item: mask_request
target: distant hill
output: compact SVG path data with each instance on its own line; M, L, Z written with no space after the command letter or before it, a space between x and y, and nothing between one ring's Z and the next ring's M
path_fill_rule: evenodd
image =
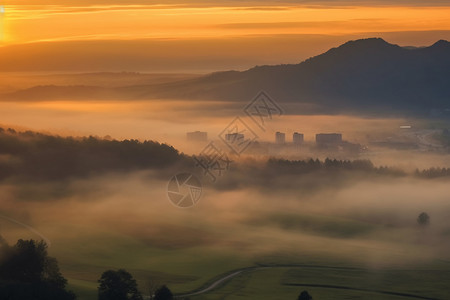
M4 98L18 100L57 100L80 99L92 100L93 99L102 99L115 98L117 93L112 89L94 86L82 86L76 85L72 86L40 85L37 86L21 90L5 95Z
M450 43L442 40L428 47L402 47L388 43L380 38L370 38L361 40L351 41L298 64L267 66L258 66L242 72L232 71L215 73L197 78L147 85L122 87L108 90L96 90L91 87L79 87L83 92L73 92L74 87L70 87L70 94L82 99L84 94L92 94L107 98L139 99L163 98L250 101L257 92L263 89L279 102L288 102L309 104L313 109L304 113L357 113L374 114L378 113L415 114L428 114L432 111L443 111L450 108ZM10 96L23 99L33 96L37 91L18 91ZM39 95L55 97L52 92L60 87L41 87Z
M13 92L22 89L26 89L37 86L47 86L51 85L62 86L92 86L108 88L113 88L136 85L159 84L187 79L191 79L202 76L198 74L160 73L117 72L99 72L97 73L71 73L67 74L63 73L53 73L43 75L39 74L21 73L9 75L3 74L0 81L0 92L5 91Z

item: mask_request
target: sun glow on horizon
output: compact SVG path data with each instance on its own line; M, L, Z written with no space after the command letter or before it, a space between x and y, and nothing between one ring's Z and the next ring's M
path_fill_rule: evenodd
M5 38L4 31L4 19L5 9L3 5L0 5L0 45L2 44Z
M297 63L351 40L372 37L380 37L391 43L406 46L428 46L441 39L450 40L450 6L382 5L384 3L346 5L342 3L327 4L323 2L312 5L298 5L294 3L266 3L257 6L247 2L206 2L202 5L190 3L166 4L147 4L143 1L134 0L132 5L120 1L108 6L107 0L97 0L100 4L84 5L66 0L57 5L18 4L32 1L22 0L6 5L4 38L0 45L5 58L0 71L6 72L37 71L41 72L118 71L202 73L233 69L242 70L264 64Z

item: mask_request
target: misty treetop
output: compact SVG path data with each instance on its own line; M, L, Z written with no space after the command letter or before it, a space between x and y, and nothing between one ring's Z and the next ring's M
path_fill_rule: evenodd
M450 168L440 168L432 167L432 168L421 170L416 169L415 175L418 177L431 179L435 178L444 177L449 177L450 175Z
M54 136L29 131L17 132L13 129L0 129L0 179L11 177L27 178L47 180L57 180L72 177L76 177L109 171L121 171L151 169L161 169L183 160L184 156L171 146L152 141L124 140L120 141L99 138L90 136L81 138Z
M327 158L324 160L315 159L303 160L295 160L277 159L273 158L268 160L267 166L273 169L277 169L283 173L294 174L307 174L312 172L324 170L328 172L333 171L360 171L370 173L396 175L406 175L403 171L396 169L382 166L378 167L373 164L370 160L340 160Z
M28 131L18 132L11 128L7 129L0 128L0 180L11 178L39 181L51 180L60 181L66 179L96 175L100 175L107 172L120 172L157 169L161 176L165 176L164 172L171 172L180 169L195 169L195 161L190 157L181 153L171 146L153 141L141 141L133 139L121 140L93 137L64 137ZM256 180L257 183L268 178L272 178L273 173L278 176L287 175L300 175L320 172L331 176L341 172L363 173L367 175L398 176L407 176L406 172L394 168L382 166L376 166L369 160L350 160L324 159L291 160L275 158L268 158L265 162L247 166L245 162L233 164L231 173L236 179L244 176L249 183ZM417 171L414 176L429 178L449 176L450 169L442 168L430 168L432 169ZM224 183L230 186L232 180L228 178Z

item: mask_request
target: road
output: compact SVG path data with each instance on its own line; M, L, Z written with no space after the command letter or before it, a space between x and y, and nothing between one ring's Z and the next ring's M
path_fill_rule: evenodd
M246 267L248 268L243 268L236 271L230 274L224 276L214 281L206 286L199 289L195 291L175 296L178 298L180 298L192 296L206 293L218 287L229 280L244 272L249 271L254 271L258 269L263 269L269 267Z

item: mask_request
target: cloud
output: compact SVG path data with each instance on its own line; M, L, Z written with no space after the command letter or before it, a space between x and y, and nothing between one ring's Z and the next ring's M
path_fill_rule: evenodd
M262 1L244 1L232 0L226 1L222 0L217 1L201 0L190 1L182 0L169 0L165 1L157 0L120 0L115 2L116 5L179 5L193 7L214 7L235 6L254 7L258 9L266 7L309 5L318 6L322 5L333 6L346 6L350 5L354 6L381 5L385 5L398 6L402 5L407 6L415 6L448 5L448 1L444 0L434 0L425 2L416 0L412 1L408 0L397 0L393 1L383 0L344 0L340 1L328 0L305 0L301 1L291 0L274 1L276 0ZM76 0L61 0L56 2L53 0L17 0L13 2L17 5L53 5L78 6L101 5L110 5L112 1L104 0Z
M267 29L284 28L282 29L291 28L327 28L339 26L346 27L350 22L356 25L358 24L367 26L368 23L374 27L378 26L387 19L373 18L371 19L357 19L342 21L321 21L299 22L279 22L257 23L231 23L214 25L219 28L225 28L240 29L244 30L249 29Z
M131 5L105 5L75 6L53 5L18 5L16 4L8 6L8 18L15 20L23 20L44 19L51 16L64 15L81 15L91 13L96 13L116 11L122 11L126 13L129 11L140 11L151 10L172 9L186 7L183 5Z

